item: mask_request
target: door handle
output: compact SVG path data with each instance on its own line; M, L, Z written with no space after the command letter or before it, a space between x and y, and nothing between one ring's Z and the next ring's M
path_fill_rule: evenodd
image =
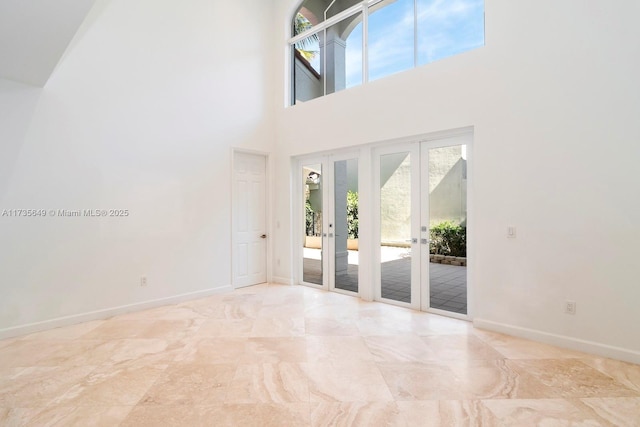
M264 239L268 236L266 234L262 234L260 237L260 238Z

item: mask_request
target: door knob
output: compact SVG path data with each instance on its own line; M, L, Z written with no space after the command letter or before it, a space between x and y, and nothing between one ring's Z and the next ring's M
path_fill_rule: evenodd
M266 234L262 234L260 237L263 239L264 239L268 236Z

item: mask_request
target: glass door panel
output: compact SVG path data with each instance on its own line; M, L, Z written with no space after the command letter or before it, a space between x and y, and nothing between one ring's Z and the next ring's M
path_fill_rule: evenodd
M412 177L411 152L402 152L400 153L384 154L380 156L380 194L380 268L381 298L402 302L411 303L412 299L412 246L411 242L412 234Z
M466 249L467 223L467 164L466 145L462 144L428 149L428 188L429 200L428 204L429 246L429 307L467 315L467 253Z
M303 165L302 170L304 206L304 217L303 266L303 282L315 284L323 286L323 188L322 163Z
M357 159L335 161L333 165L334 169L334 192L333 196L334 206L334 215L332 224L334 229L335 237L333 241L334 267L334 288L358 293L358 235L359 231L358 214L358 163Z

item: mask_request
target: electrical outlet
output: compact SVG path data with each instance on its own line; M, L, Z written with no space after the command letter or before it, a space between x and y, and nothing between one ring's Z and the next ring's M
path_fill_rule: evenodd
M140 281L140 286L142 287L146 287L147 285L147 276L141 276Z
M565 301L565 313L568 314L575 315L576 313L576 302L574 301Z

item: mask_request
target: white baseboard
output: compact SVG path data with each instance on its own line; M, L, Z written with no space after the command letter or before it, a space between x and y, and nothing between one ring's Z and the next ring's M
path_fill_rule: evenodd
M615 359L637 364L640 364L640 352L623 348L561 335L495 322L488 320L475 318L473 322L475 327L544 343L608 358Z
M84 313L33 323L2 329L0 329L0 339L8 338L25 335L33 333L95 320L100 320L118 315L174 304L218 294L229 292L234 289L230 286L223 286L179 295L110 308Z
M277 276L273 276L271 282L274 283L282 284L287 285L292 285L294 284L291 278L281 277Z

